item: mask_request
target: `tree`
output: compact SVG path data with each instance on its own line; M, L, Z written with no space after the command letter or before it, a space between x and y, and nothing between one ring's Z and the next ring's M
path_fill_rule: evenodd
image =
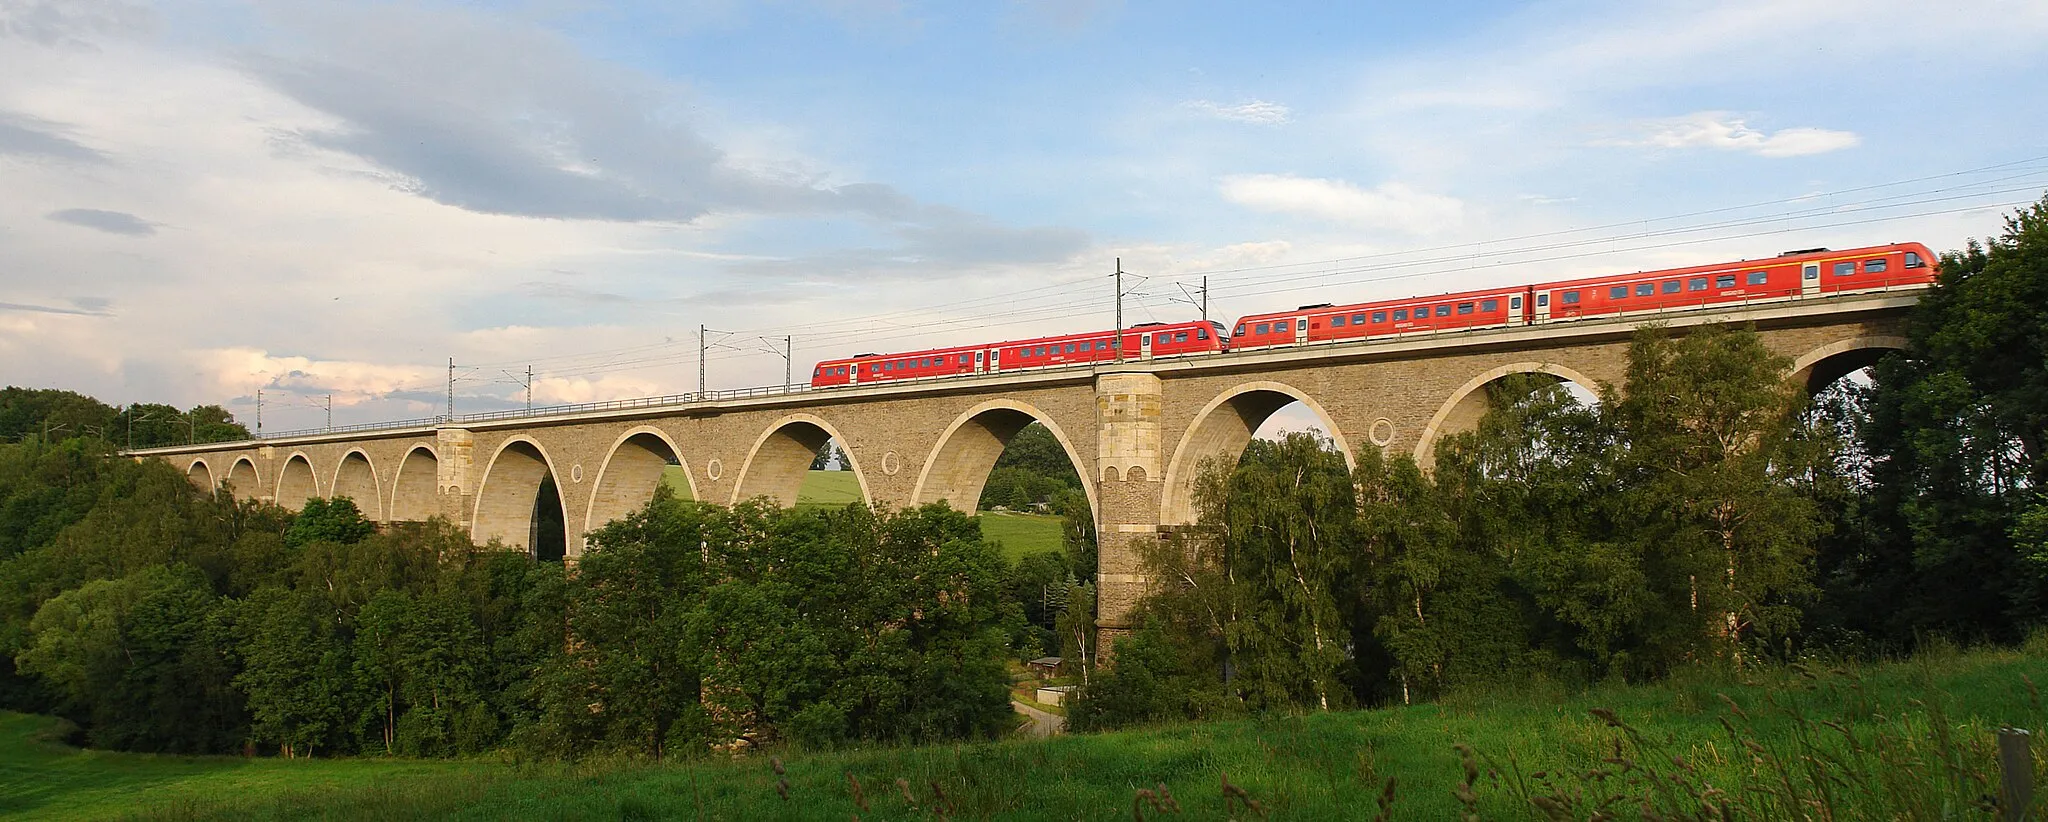
M820 446L808 470L817 471L828 470L828 466L837 466L833 470L850 470L850 464L843 449L836 440L828 440L825 444Z
M236 734L241 701L227 686L230 673L217 645L216 603L203 575L188 566L155 566L119 579L96 580L45 602L30 626L30 644L17 656L20 670L43 677L62 694L66 712L81 721L94 745L132 750L195 753L222 751Z
M93 398L73 392L51 389L32 389L9 386L0 390L0 441L20 441L32 436L47 440L60 440L75 437L113 438L118 432L113 430L115 410Z
M1795 413L1804 402L1798 387L1785 380L1790 361L1769 351L1753 331L1706 325L1675 341L1655 327L1640 332L1631 344L1628 389L1613 411L1628 446L1623 465L1636 539L1667 578L1648 580L1669 595L1683 589L1694 639L1739 663L1743 646L1753 633L1777 637L1796 627L1799 611L1793 601L1812 592L1810 558L1822 526L1815 503L1796 488L1790 478L1810 473L1815 455L1794 437ZM1684 653L1683 634L1671 651Z
M321 498L308 499L284 534L285 545L298 548L317 541L348 545L360 542L375 532L375 525L366 519L352 500L338 497L329 499Z
M1055 619L1055 631L1062 645L1063 657L1072 660L1080 673L1085 687L1095 663L1096 607L1096 593L1093 584L1083 583L1067 587L1065 600Z
M245 691L253 723L251 734L256 741L274 743L286 757L313 756L321 749L340 746L351 717L360 715L350 672L351 652L333 608L310 593L273 587L258 590L241 603L236 619L244 668L234 682Z

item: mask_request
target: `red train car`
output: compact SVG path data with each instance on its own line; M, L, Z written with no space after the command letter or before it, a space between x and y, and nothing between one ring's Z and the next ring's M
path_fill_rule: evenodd
M1530 287L1529 321L1535 322L1771 300L1932 283L1935 257L1926 246L1914 242L1840 250L1812 249L1789 252L1773 258L1542 283Z
M1329 304L1303 306L1293 311L1251 315L1239 319L1232 333L1232 348L1238 349L1385 336L1424 331L1502 326L1521 321L1526 288L1514 287L1336 306Z
M1567 280L1422 297L1342 305L1322 304L1240 318L1233 334L1215 322L1151 323L1125 330L1120 343L1114 330L884 355L868 354L817 363L811 385L820 387L1115 361L1119 348L1132 360L1214 353L1232 350L1571 320L1576 318L1695 308L1719 304L1783 300L1876 289L1924 285L1933 282L1935 257L1926 246L1914 242L1841 250L1811 249L1789 252L1773 258Z
M823 387L1112 361L1116 359L1116 334L1113 330L885 355L869 354L819 362L814 368L811 386ZM1136 359L1228 351L1230 340L1219 323L1201 322L1143 324L1124 331L1123 346Z

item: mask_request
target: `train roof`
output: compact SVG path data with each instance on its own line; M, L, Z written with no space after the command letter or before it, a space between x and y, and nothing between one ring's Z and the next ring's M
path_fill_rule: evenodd
M1115 336L1114 328L1093 331L974 344L915 350L883 354L862 354L845 357L829 358L818 361L817 366L845 364L872 359L891 359L930 356L1046 343L1074 341ZM1126 335L1155 332L1159 330L1203 326L1201 319L1175 323L1148 322L1123 329ZM1220 328L1225 327L1212 319L1207 325Z
M1360 310L1401 307L1421 302L1433 302L1471 298L1509 296L1522 293L1526 286L1513 285L1493 288L1431 295L1421 295L1389 298L1365 302L1336 305L1327 303L1302 307L1297 309L1266 312L1241 316L1240 322L1289 317L1306 312L1337 314Z
M1815 260L1842 259L1899 251L1918 251L1931 264L1935 261L1927 247L1921 243L1905 242L1835 250L1821 248L1790 251L1771 257L1719 262L1682 267L1600 275L1537 283L1533 287L1539 290L1601 284L1612 282L1687 276L1697 274L1736 271Z

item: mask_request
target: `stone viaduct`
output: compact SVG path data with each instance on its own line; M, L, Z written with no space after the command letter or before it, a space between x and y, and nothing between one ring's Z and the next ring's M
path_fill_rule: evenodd
M538 495L545 477L559 489L568 557L581 554L584 533L645 504L671 464L683 467L694 499L724 503L760 496L791 505L816 450L831 437L842 443L867 503L898 508L938 501L972 513L989 472L1009 439L1033 420L1047 426L1079 469L1100 533L1099 622L1111 637L1127 626L1131 607L1144 590L1139 548L1167 527L1193 522L1192 481L1205 457L1235 457L1269 415L1298 400L1317 415L1349 459L1368 446L1414 455L1427 466L1439 438L1474 426L1485 409L1485 385L1515 373L1544 373L1591 388L1623 380L1628 340L1638 326L1653 319L1675 329L1715 322L1752 323L1770 347L1795 361L1792 378L1814 390L1904 344L1904 321L1919 293L1892 291L1688 311L1654 317L1614 317L1360 342L1312 345L1188 357L592 411L537 410L530 416L142 450L135 456L170 461L203 488L225 483L238 497L267 499L295 509L308 497L347 496L380 523L444 517L467 529L475 540L523 550L534 544Z

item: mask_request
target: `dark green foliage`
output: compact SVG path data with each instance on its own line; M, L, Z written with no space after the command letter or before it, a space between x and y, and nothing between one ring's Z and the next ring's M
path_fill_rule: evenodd
M17 442L33 437L48 441L79 437L89 437L107 440L117 439L120 432L113 427L116 410L93 398L73 392L53 389L34 389L8 386L0 390L0 441Z
M1081 486L1080 476L1064 448L1048 428L1037 422L1024 427L1007 442L984 485L979 504L980 510L991 510L998 506L1016 510L1028 510L1041 505L1057 509L1061 492L1079 493Z
M30 643L16 657L23 672L39 675L60 695L62 709L88 719L89 739L96 745L134 750L192 752L216 751L240 739L239 702L228 686L232 671L225 655L231 646L223 632L218 603L203 576L191 567L157 565L118 579L95 580L45 602L29 625Z
M1905 645L1926 633L2010 640L2048 615L2048 569L2029 560L2024 521L2048 480L2048 288L2048 198L2010 217L2002 235L1943 256L1936 286L1923 298L1909 327L1911 353L1886 359L1874 367L1872 384L1855 397L1864 412L1854 431L1860 452L1868 456L1867 475L1852 477L1861 492L1840 511L1845 538L1832 541L1821 559L1834 628L1889 646Z
M117 410L104 436L126 448L147 448L168 445L245 440L250 438L250 431L234 421L232 415L217 405L196 406L189 411L181 412L174 406L152 403L138 403Z
M307 500L283 536L284 545L294 548L301 548L311 543L321 541L345 545L355 544L375 532L375 525L362 516L354 501L344 498L325 499L315 498Z
M560 747L555 754L620 750L656 757L718 745L756 746L787 738L814 745L853 739L929 740L988 735L1003 727L1009 715L1002 662L1022 613L1005 595L1003 561L980 540L972 521L942 505L884 515L856 506L841 511L793 512L748 503L729 510L658 497L646 510L599 530L566 588L568 651L545 665L532 690L542 715L528 735L529 744Z

